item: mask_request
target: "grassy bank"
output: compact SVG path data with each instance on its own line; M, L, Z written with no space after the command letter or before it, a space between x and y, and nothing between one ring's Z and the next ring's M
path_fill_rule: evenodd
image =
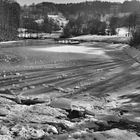
M105 36L91 35L84 35L80 36L71 38L72 40L76 40L90 42L99 42L114 43L121 43L128 44L130 39L129 37L123 37L115 35L113 36Z

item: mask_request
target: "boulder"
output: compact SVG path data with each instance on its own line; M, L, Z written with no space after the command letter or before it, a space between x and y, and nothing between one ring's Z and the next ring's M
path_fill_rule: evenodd
M28 139L37 139L42 138L45 134L46 133L42 130L38 130L33 128L28 128L22 127L22 128L19 133L19 135L21 138Z
M11 136L7 135L0 135L0 140L14 140Z

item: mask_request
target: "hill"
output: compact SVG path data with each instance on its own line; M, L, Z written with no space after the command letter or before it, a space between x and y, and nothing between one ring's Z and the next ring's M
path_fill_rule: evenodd
M63 28L66 26L60 26L61 24L56 25L60 20L55 18L55 22L52 18L50 20L49 16L53 16L58 17L65 19L65 21L70 21L69 24L64 32L64 34L66 33L67 35L63 35L68 37L72 35L78 35L91 33L92 34L105 34L105 30L108 26L111 20L111 25L112 25L111 29L112 34L115 34L115 29L122 26L129 26L128 23L130 13L134 13L140 10L140 2L136 0L131 0L133 1L125 1L124 3L108 2L97 1L89 2L88 1L79 3L59 4L52 3L48 2L44 2L37 4L33 4L29 6L24 6L20 9L22 9L21 14L21 23L23 24L22 28L26 28L29 27L27 23L27 21L31 21L29 23L30 26L32 24L31 29L34 25L35 28L33 30L39 29L41 31L39 32L45 31L50 33L50 32L58 30ZM34 23L34 21L40 19L48 22L41 26L37 27L36 23ZM24 26L24 22L26 25L28 26ZM116 18L111 18L114 17ZM47 24L49 25L44 25ZM47 30L45 29L48 28Z

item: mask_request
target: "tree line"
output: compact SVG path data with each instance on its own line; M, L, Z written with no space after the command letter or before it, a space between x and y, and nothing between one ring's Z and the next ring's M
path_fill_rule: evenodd
M59 4L57 4L48 2L44 2L34 5L34 6L35 7L33 11L32 9L32 14L38 13L42 15L46 15L46 13L55 13L53 14L61 13L66 17L69 19L74 18L79 16L79 14L82 15L84 14L88 16L88 17L92 17L99 16L102 14L107 14L112 13L112 7L118 7L118 11L116 12L125 13L130 12L132 13L138 11L139 11L140 5L140 4L139 0L134 0L128 1L126 0L125 2L121 3L117 2L113 2L97 1L89 1L78 3ZM32 7L33 5L28 6L31 7Z
M67 37L77 36L82 35L89 34L104 35L109 34L106 31L108 28L110 36L111 35L115 35L116 34L116 30L117 28L126 27L128 28L129 32L135 31L136 30L137 20L137 12L133 12L133 13L126 15L122 17L116 16L111 16L109 20L109 24L108 24L105 22L103 22L96 18L93 18L89 20L86 16L80 16L76 19L71 19L67 25L64 29L62 37L66 38Z
M105 22L100 21L101 17L107 14L124 13L134 13L140 10L140 2L136 0L131 0L133 1L126 1L123 3L115 3L98 1L88 2L75 3L65 4L57 4L46 2L40 3L35 5L35 4L30 5L27 10L27 8L23 8L22 15L27 14L37 18L41 17L45 18L43 25L40 27L37 26L35 22L30 25L32 28L36 28L39 31L51 32L53 30L58 29L54 22L48 19L47 19L46 15L49 14L57 14L62 13L69 21L68 25L64 28L64 31L63 36L73 36L90 33L91 34L105 34L105 29L107 26ZM113 16L110 20L110 22L111 34L115 34L115 28L123 26L127 26L128 27L132 26L131 19L134 23L134 14L129 17L130 16L119 17ZM29 15L28 18L29 19L23 18L23 23L25 23L23 27L27 27L26 25L27 21L31 20Z
M105 33L106 26L107 26L105 22L101 22L101 21L95 18L89 20L88 18L87 20L85 16L80 16L76 19L71 19L64 29L63 32L62 36L61 37L65 38L69 37L82 35L89 34L93 34L104 35Z
M112 16L110 19L110 25L109 23L111 31L112 34L116 34L116 33L115 29L118 28L123 27L127 27L131 33L132 30L133 31L135 31L136 27L137 16L137 12L134 12L126 16L122 17Z
M8 0L0 0L0 41L10 40L14 40L17 36L17 30L19 26L20 22L20 6L17 2Z
M111 14L113 12L133 13L130 16L120 17L113 16L110 20L110 26L112 34L116 33L115 32L115 28L123 26L131 27L135 27L135 18L136 18L134 13L136 12L140 10L140 2L136 0L128 1L123 2L125 3L115 3L96 1L91 2L87 2L64 4L57 4L45 2L37 4L33 4L29 6L25 6L21 7L18 3L12 0L0 0L0 41L3 40L12 40L16 38L17 34L17 30L20 26L20 28L25 28L31 31L31 30L35 32L45 32L50 33L53 31L59 30L60 28L57 23L47 17L48 14L57 14L61 13L70 21L64 29L64 31L63 35L67 37L75 35L73 36L84 34L105 34L105 29L108 25L104 22L101 22L100 19L101 15ZM42 18L43 20L42 24L39 24L35 21Z
M22 25L19 27L27 29L29 31L27 32L34 33L43 33L41 32L45 33L43 32L48 33L52 33L52 31L56 31L60 30L60 26L53 20L48 18L48 16L46 16L46 17L42 19L41 23L38 23L37 20L33 19L35 18L30 17L26 17L22 18Z

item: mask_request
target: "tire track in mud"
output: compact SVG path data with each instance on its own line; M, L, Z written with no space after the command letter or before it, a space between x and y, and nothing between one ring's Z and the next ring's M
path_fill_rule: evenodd
M72 76L70 75L75 75L76 77L75 73L81 73L81 76L85 73L85 76L89 74L86 71L87 67L91 72L93 72L92 67L94 70L99 68L93 65L95 64L90 65L86 66L86 70L84 67L85 66L79 66L85 69L78 69L79 67L78 65L78 68L66 68L66 70L64 69L60 71L60 69L56 69L54 73L54 69L53 71L52 69L53 72L47 71L39 72L35 73L37 72L30 73L30 75L26 74L21 76L12 76L5 78L0 79L0 83L1 87L5 88L8 87L12 86L14 84L20 84L20 86L21 88L25 86L29 86L34 85L41 84L45 82L47 82L60 81L64 79L62 78L58 78L62 73L67 74L67 78L69 78ZM114 63L110 64L105 64L101 67L102 69L103 70L107 68L111 68L115 66L117 64L113 64ZM82 72L83 70L84 72ZM78 78L77 76L76 78ZM27 83L29 84L26 84Z
M127 85L131 83L132 82L136 82L139 78L135 77L131 77L128 72L129 72L128 68L130 67L133 62L130 58L121 52L121 54L117 55L118 53L114 52L115 54L113 58L103 60L103 59L98 58L94 60L90 59L84 60L83 59L79 60L73 60L68 62L64 62L63 65L60 62L60 67L48 68L40 68L30 69L15 71L10 71L10 73L1 73L0 76L0 84L1 88L0 89L4 89L3 88L12 90L17 94L21 94L26 96L52 92L54 91L58 92L63 93L63 95L69 96L69 92L75 95L85 92L94 93L103 93L108 92L115 89L120 85L122 87ZM118 73L116 69L121 69L122 68ZM126 69L127 70L127 74L125 74ZM72 90L68 91L70 90L67 91L68 88ZM129 80L126 82L125 84L125 80ZM119 56L123 55L123 57ZM125 58L126 56L126 59L122 59Z
M25 72L23 75L21 72L21 76L11 75L13 76L6 76L5 78L1 77L3 78L0 78L0 81L1 83L7 81L5 82L9 82L10 80L10 83L12 78L12 80L21 79L19 78L31 79L41 77L48 75L59 74L57 73L68 72L74 72L72 71L76 72L74 70L80 69L80 68L84 70L84 68L86 68L85 71L88 67L90 70L90 66L91 67L95 69L103 68L101 69L103 69L107 67L115 66L119 66L120 64L117 65L117 64L113 62L109 62L109 64L107 63L102 63L96 64L99 66L95 66L97 65L93 63L89 65L84 65L78 66L74 67L76 66L71 67L55 69L46 69L42 71L42 70L36 72L36 71L28 73ZM17 72L20 73L20 71Z
M114 75L110 75L110 77L105 78L105 79L94 82L90 82L90 83L77 90L74 93L73 91L73 96L74 96L81 93L86 92L87 92L93 95L94 93L99 94L99 96L102 94L109 92L115 89L119 90L120 89L129 85L129 84L136 83L136 82L139 83L140 77L138 76L134 76L128 73L133 70L131 69L129 69L129 70L121 72L122 73L118 73ZM67 95L63 97L69 97L69 95L67 96ZM72 98L72 95L70 95L71 96Z

